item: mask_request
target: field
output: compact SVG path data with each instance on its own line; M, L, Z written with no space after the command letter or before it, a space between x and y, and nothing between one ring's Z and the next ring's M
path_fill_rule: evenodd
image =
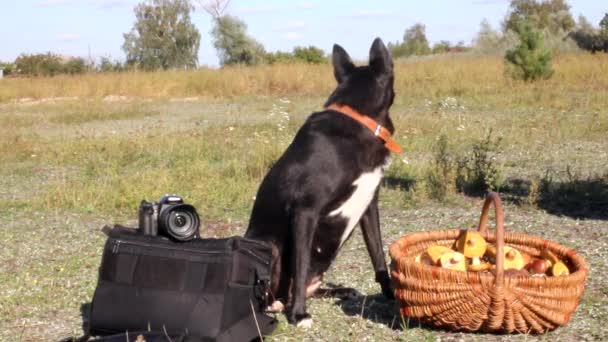
M104 238L100 228L109 223L135 224L137 205L142 198L154 199L167 192L179 193L197 207L203 218L202 234L211 238L243 234L258 185L271 163L280 155L308 114L321 108L334 83L330 66L289 65L181 72L97 74L48 78L0 80L0 196L4 199L0 215L0 341L50 341L81 333L81 307L90 301L95 286ZM506 229L541 236L572 247L585 256L591 268L583 298L569 324L543 336L518 335L514 336L452 333L404 322L395 314L392 302L383 299L373 279L373 271L359 231L348 241L324 280L329 283L355 287L361 295L348 300L314 299L308 301L315 324L308 332L293 328L280 316L280 326L268 341L484 341L488 340L557 341L602 341L608 339L608 153L608 54L556 56L554 78L530 84L513 81L504 76L502 60L491 57L445 57L396 64L396 101L391 114L397 128L396 138L406 151L395 157L381 189L381 222L385 247L403 234L414 231L474 226L481 209L481 198L454 191L450 180L446 199L437 202L428 176L435 164L436 147L442 135L446 136L449 159L470 155L474 145L487 137L498 146L488 152L488 162L500 172L500 192L506 202Z

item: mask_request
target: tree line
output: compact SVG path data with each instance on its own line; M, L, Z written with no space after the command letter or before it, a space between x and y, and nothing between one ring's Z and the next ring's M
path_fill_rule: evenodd
M498 30L493 29L486 19L481 22L479 30L470 47L465 46L463 42L453 45L448 41L441 41L431 46L426 36L426 26L419 22L406 29L402 41L388 43L393 57L421 56L440 53L453 52L473 51L484 54L503 54L510 48L516 45L525 26L540 35L540 39L546 43L553 50L567 50L569 46L573 45L583 50L594 52L602 51L608 53L608 14L601 20L597 28L590 23L587 18L582 15L575 21L570 11L570 7L565 0L511 0L508 11Z
M198 51L200 46L201 34L191 20L191 15L195 10L194 1L213 18L211 38L222 66L239 64L250 65L299 62L316 64L328 62L328 57L322 49L314 46L296 47L290 52L268 52L260 42L248 34L246 23L236 16L224 14L231 0L145 0L134 7L135 21L132 29L123 35L122 49L126 57L124 63L103 56L98 63L81 58L65 57L53 53L21 55L12 63L0 63L6 74L15 73L38 76L50 76L62 73L75 74L90 71L110 72L136 69L141 70L194 69L198 67ZM388 46L394 58L472 51L480 53L504 53L507 60L529 59L529 55L541 56L533 64L539 62L535 69L544 69L539 66L550 62L550 51L573 43L581 49L593 52L608 52L608 13L604 16L596 29L584 16L580 16L577 23L570 14L570 7L565 0L511 0L509 9L499 30L494 30L486 20L482 21L480 29L471 46L466 46L463 41L455 44L445 40L440 41L431 46L426 36L425 24L417 23L406 29L402 41L390 42ZM511 51L528 44L528 52L521 48L517 53Z

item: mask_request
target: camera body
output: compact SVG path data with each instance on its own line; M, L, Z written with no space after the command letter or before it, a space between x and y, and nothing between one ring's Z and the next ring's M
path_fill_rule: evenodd
M141 201L139 209L139 230L142 234L154 236L162 235L178 241L188 241L200 237L199 233L200 219L196 210L192 205L186 204L180 196L172 194L163 196L158 202L149 202L145 200Z

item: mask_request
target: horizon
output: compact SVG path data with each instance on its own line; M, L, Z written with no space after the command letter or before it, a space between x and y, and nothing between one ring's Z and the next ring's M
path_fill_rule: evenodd
M260 42L268 52L281 51L291 52L295 46L316 46L329 54L334 43L343 46L355 60L366 60L373 38L380 37L385 43L402 41L405 30L417 22L426 25L426 35L431 45L442 40L449 40L453 45L461 41L469 46L479 30L481 20L486 19L497 31L508 10L510 0L468 0L448 1L432 0L421 3L406 2L394 0L384 1L381 8L372 2L360 0L324 2L316 0L305 1L255 0L232 0L226 12L239 18L247 24L248 34ZM134 6L141 1L133 0L27 0L6 4L2 12L12 14L4 18L0 26L4 33L0 38L0 61L12 62L22 53L29 54L50 52L67 56L91 58L97 63L101 57L109 57L113 60L124 61L125 56L120 47L124 41L123 34L130 31L135 21ZM219 60L211 40L212 18L204 10L197 8L191 15L191 20L202 36L198 57L199 66L219 67ZM575 21L582 14L596 27L608 8L602 8L596 0L567 1Z

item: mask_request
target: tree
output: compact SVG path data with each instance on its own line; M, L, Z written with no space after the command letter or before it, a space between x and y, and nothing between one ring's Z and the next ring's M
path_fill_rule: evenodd
M97 69L101 72L117 72L125 70L124 66L122 65L120 61L115 61L113 62L109 57L104 56L100 58L100 62Z
M473 43L476 49L484 53L495 53L502 49L503 37L498 31L493 29L491 25L487 19L483 19L480 25L480 29L477 35L474 39Z
M428 55L431 51L425 32L425 25L420 23L416 23L405 31L402 43L394 43L396 44L389 43L388 47L394 57L406 57L412 55Z
M253 65L261 63L265 60L266 53L262 44L246 33L247 27L243 21L236 17L229 15L223 15L215 18L215 25L211 32L213 39L213 46L217 49L220 62L222 66L226 65L239 64Z
M131 31L123 35L125 40L122 48L126 54L126 64L148 70L188 68L196 68L198 63L198 53L200 42L200 33L191 22L189 13L195 9L188 0L148 0L135 6L136 21Z
M537 0L511 0L510 4L510 8L503 25L505 32L508 30L517 31L519 26L527 23L537 30L546 30L553 34L557 34L570 32L574 28L575 24L574 20L570 12L570 7L565 0L547 0L538 2Z
M441 41L434 44L432 49L432 53L434 54L438 54L450 52L452 46L450 42L446 40L441 40Z
M409 54L418 55L425 55L430 53L430 49L428 41L426 37L425 30L425 25L420 23L416 23L405 32L404 37L404 43Z
M588 34L593 33L596 31L592 24L591 24L585 16L581 14L580 16L579 14L578 20L576 26L576 31L588 33Z
M230 0L196 0L197 3L208 13L214 18L218 18L222 16L230 3Z
M518 79L522 79L526 81L532 81L538 79L545 79L552 76L553 70L551 65L552 55L550 51L543 47L543 42L541 34L533 29L530 23L519 23L519 25L516 32L520 40L520 44L513 49L506 52L505 59L507 67L513 77Z
M608 13L606 13L602 19L599 24L601 32L608 33Z
M608 14L605 15L599 24L599 29L595 29L587 20L580 20L585 18L583 16L579 17L579 23L576 30L567 35L575 41L579 48L589 51L593 53L600 51L608 52Z
M214 21L214 26L211 32L213 39L213 44L217 51L221 66L237 64L255 65L266 61L268 56L262 44L252 37L247 34L247 25L240 19L234 16L224 14L231 0L196 0L199 4L207 13L211 15Z

